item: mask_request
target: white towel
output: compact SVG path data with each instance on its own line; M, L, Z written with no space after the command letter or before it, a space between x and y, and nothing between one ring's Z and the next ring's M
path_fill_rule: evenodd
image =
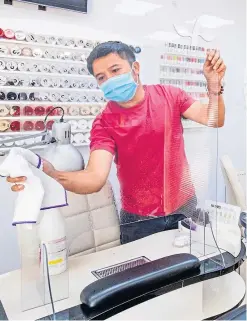
M25 189L19 192L16 201L13 221L12 225L23 224L34 224L38 222L40 210L44 210L54 208L63 207L68 205L66 192L62 186L56 181L43 172L43 163L41 158L37 155L29 150L17 147L13 147L0 166L0 176L5 177L9 176L13 178L23 176L27 177L27 179L24 183Z

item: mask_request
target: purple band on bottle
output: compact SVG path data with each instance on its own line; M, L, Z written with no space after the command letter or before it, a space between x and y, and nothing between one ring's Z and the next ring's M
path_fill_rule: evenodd
M37 154L35 155L37 155L39 159L38 163L37 168L40 169L42 162L41 157Z
M18 222L13 222L12 225L14 226L22 224L35 224L38 222L36 221L22 221Z

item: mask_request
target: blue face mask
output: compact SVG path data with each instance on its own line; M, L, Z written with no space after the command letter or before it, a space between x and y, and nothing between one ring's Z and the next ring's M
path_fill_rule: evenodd
M132 75L132 71L118 76L113 77L104 82L100 87L103 92L106 99L109 100L117 102L127 102L131 100L135 95L137 90L138 85L135 81Z

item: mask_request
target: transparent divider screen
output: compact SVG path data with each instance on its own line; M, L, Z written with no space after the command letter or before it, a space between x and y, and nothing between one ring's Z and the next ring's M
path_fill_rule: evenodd
M105 186L99 193L85 196L69 196L73 202L80 199L82 204L77 212L82 214L81 219L78 215L78 227L69 228L77 232L77 236L70 234L70 254L78 254L80 246L85 254L142 239L147 246L138 250L140 255L145 255L151 243L154 249L150 255L150 259L155 259L163 253L162 257L183 251L191 252L200 257L217 252L217 246L211 246L212 230L207 221L207 215L206 200L212 200L217 202L218 131L217 127L218 119L218 97L214 96L209 103L207 92L206 80L203 74L203 64L206 58L206 50L199 50L191 49L181 50L182 46L177 46L177 53L174 46L170 47L171 52L164 54L167 47L162 48L149 48L160 60L160 79L172 78L172 82L161 83L159 90L160 100L155 106L159 112L159 119L154 130L152 122L146 119L145 130L136 131L134 138L137 147L132 152L135 157L128 153L128 145L124 151L119 151L117 156L120 161L123 152L129 154L129 163L117 164L118 170L124 167L126 173L132 173L130 177L120 177L120 190L113 194L109 185ZM191 235L191 245L182 247L174 246L174 241L177 237L179 221L187 219L191 219L198 228ZM121 126L128 126L127 130L133 127L138 128L138 120L133 115L133 119L123 119ZM118 180L116 170L109 178L114 186ZM137 242L132 244L133 254L134 248L138 248ZM164 74L164 64L169 71ZM190 108L198 100L198 106ZM197 125L188 129L188 124ZM170 231L165 236L161 233L165 231ZM125 184L130 184L130 188L126 188ZM63 211L68 215L66 207ZM205 246L208 239L209 247ZM83 221L83 232L81 225Z

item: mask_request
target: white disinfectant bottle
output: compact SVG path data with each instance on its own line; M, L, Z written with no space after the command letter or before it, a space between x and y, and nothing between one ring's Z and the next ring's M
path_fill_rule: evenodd
M41 269L42 267L44 272L46 275L46 262L49 268L49 273L51 276L61 274L67 270L67 259L66 236L66 231L64 219L58 208L46 209L48 210L41 211L42 217L39 226L40 248L40 259ZM43 244L45 244L47 251L47 256L48 260L46 260L46 252L44 248Z

